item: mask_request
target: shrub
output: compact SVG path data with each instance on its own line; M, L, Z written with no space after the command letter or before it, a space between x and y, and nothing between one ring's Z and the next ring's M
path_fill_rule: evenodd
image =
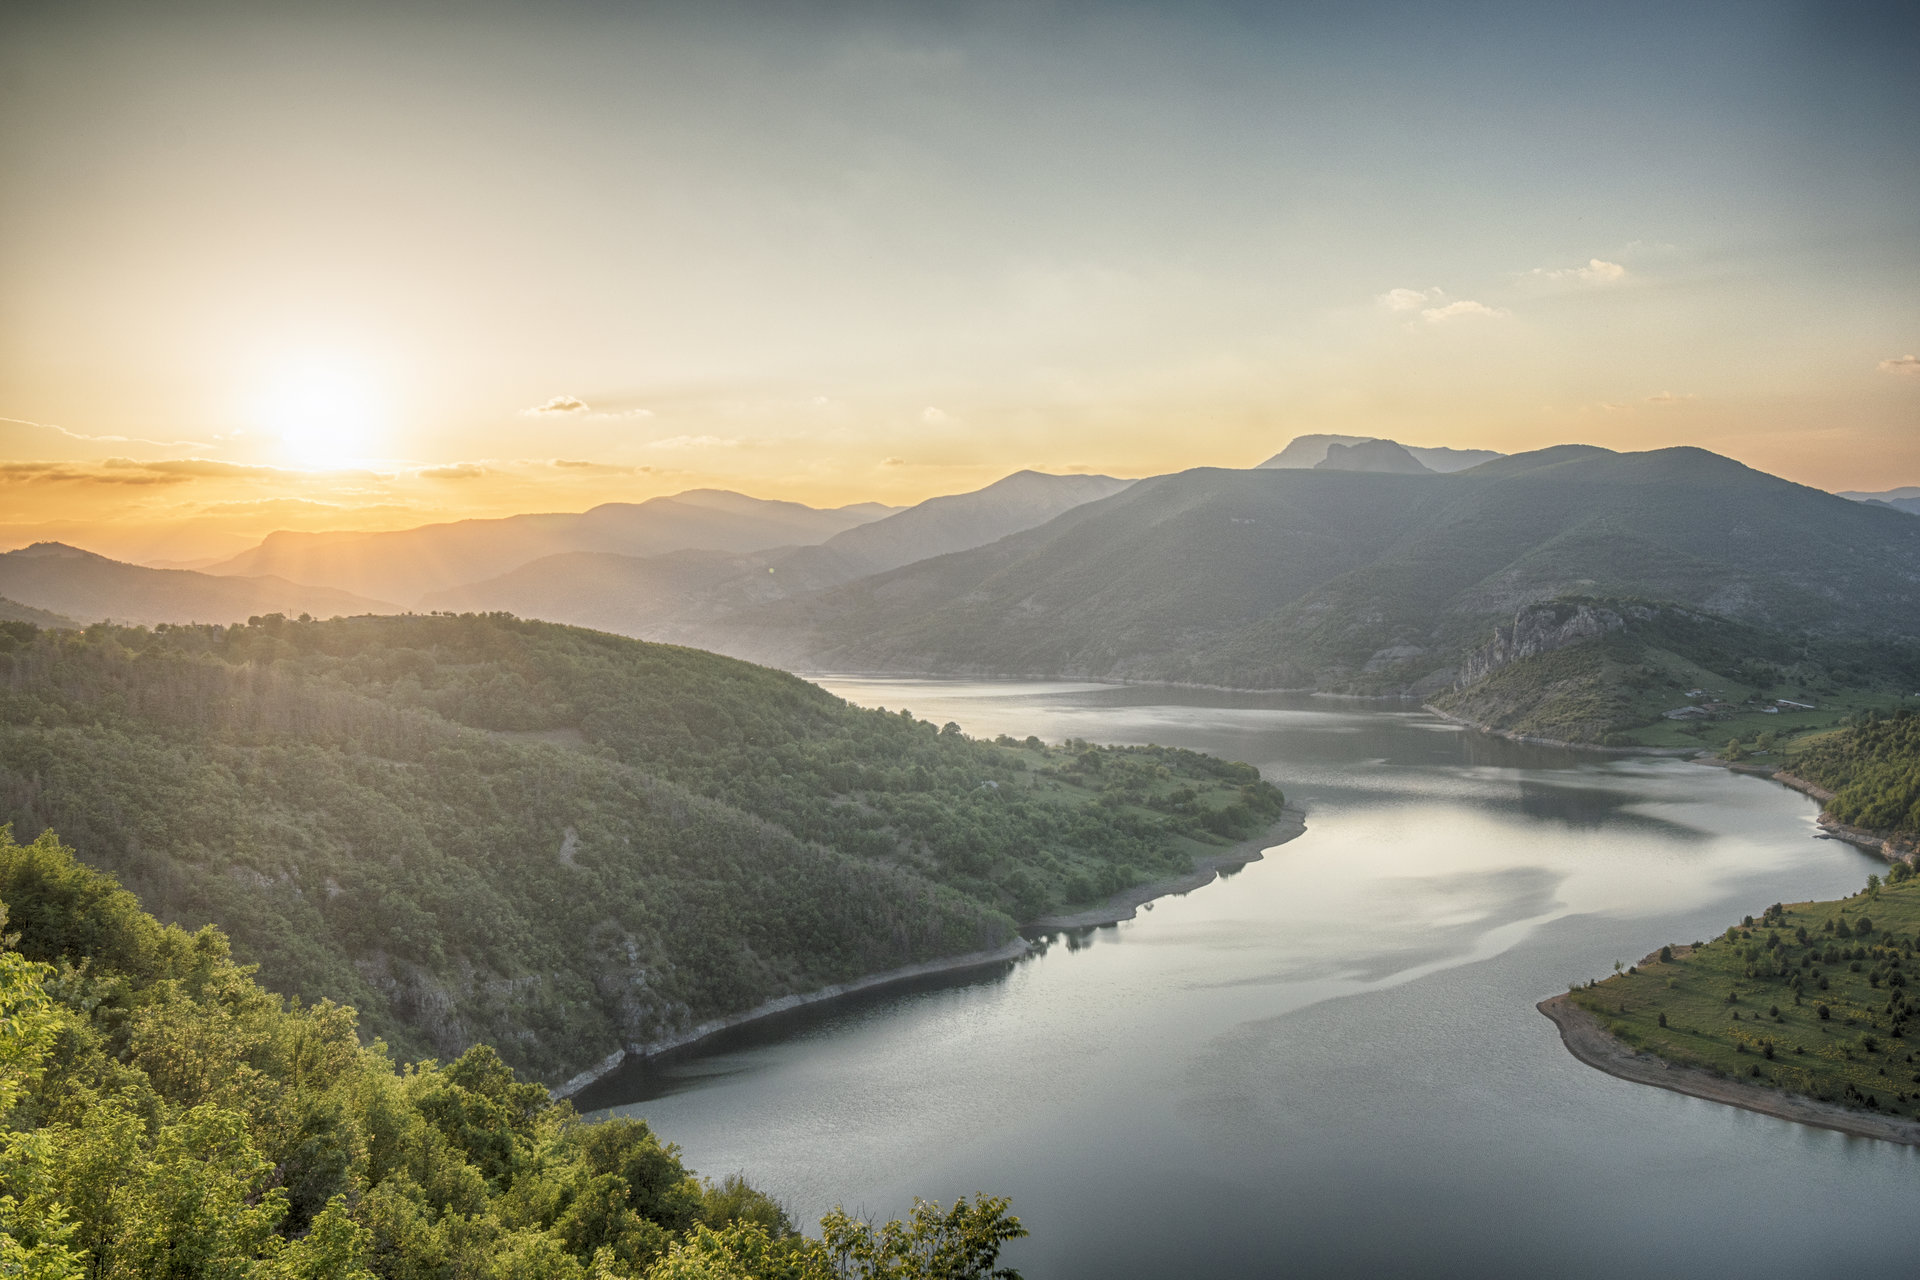
M1831 1016L1830 1008L1826 1004L1822 1003L1816 1006L1816 1015L1819 1020L1824 1021L1830 1020Z
M1672 949L1670 944L1663 944L1659 952L1659 960L1663 963L1671 963L1673 959Z
M1662 1028L1666 1028L1668 1024L1667 1016L1664 1012L1660 1012L1657 1018L1657 1025Z

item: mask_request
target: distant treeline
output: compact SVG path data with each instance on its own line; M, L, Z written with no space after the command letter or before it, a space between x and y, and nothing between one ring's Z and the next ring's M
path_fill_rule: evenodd
M1847 730L1815 741L1789 765L1795 775L1835 793L1826 810L1843 823L1876 830L1909 834L1920 833L1920 718L1908 707L1891 716L1869 714Z
M799 678L713 655L499 615L370 617L320 622L264 617L242 626L40 632L15 623L0 638L0 816L26 838L53 826L92 864L113 872L164 920L221 926L271 989L356 1005L366 1025L407 1052L449 1055L486 1040L511 1064L557 1080L623 1043L646 1042L766 999L906 964L1003 945L1021 920L1188 868L1194 849L1251 835L1277 815L1282 797L1250 768L1179 750L979 742L906 713L858 709Z
M162 927L108 878L78 864L50 833L24 847L0 831L0 931L13 930L0 954L0 1275L46 1280L455 1280L814 1280L989 1276L1001 1242L1025 1234L998 1198L919 1208L909 1222L873 1226L836 1211L823 1220L821 1241L798 1235L780 1206L736 1176L714 1184L697 1179L643 1121L621 1119L588 1125L481 1046L446 1064L396 1065L383 1045L361 1046L352 1010L330 1002L291 1004L256 985L218 930ZM965 1258L964 1266L894 1268L897 1256Z

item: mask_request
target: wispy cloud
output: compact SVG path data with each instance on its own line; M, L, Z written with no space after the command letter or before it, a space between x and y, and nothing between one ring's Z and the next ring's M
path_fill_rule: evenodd
M544 403L521 410L522 414L528 416L559 415L586 413L591 408L588 404L575 396L563 394L553 397Z
M470 461L424 468L418 471L419 476L426 479L459 481L483 478L491 473L488 467Z
M1440 289L1417 290L1406 288L1395 288L1378 296L1377 302L1390 311L1403 312L1417 310L1445 296Z
M1510 314L1507 310L1474 300L1462 299L1448 301L1444 290L1434 287L1423 290L1395 288L1377 296L1376 302L1388 311L1401 314L1417 312L1427 323L1440 323L1464 317L1503 318Z
M921 412L920 417L924 423L934 426L941 426L949 424L953 421L952 417L940 408L933 406L927 406Z
M1536 268L1527 274L1532 278L1552 282L1591 286L1603 286L1615 284L1625 279L1628 273L1626 266L1592 257L1586 265L1559 269Z
M1909 354L1904 356L1891 358L1880 361L1877 366L1880 371L1896 375L1911 376L1920 375L1920 356Z
M1495 319L1508 317L1511 313L1503 308L1494 307L1474 300L1462 299L1440 305L1423 309L1420 314L1428 323L1440 323L1462 318L1477 317Z
M645 447L666 450L680 450L710 448L736 448L743 444L741 440L733 438L724 438L712 435L680 435L651 442Z
M1646 402L1657 405L1674 405L1696 400L1696 395L1692 393L1678 394L1664 390L1646 397Z

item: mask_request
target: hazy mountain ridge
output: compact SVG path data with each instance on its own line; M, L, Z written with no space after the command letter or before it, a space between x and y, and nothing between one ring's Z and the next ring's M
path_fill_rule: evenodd
M543 513L430 525L387 533L275 533L247 553L206 568L209 574L269 574L414 605L426 595L506 573L546 556L587 551L643 556L691 550L743 553L822 541L884 515L877 503L826 511L791 502L758 499L722 490L696 490L637 503L609 503L581 513Z
M1568 446L1493 461L1457 475L1387 475L1315 470L1193 471L1152 479L992 546L911 565L805 599L742 612L699 634L710 646L802 669L1103 676L1270 688L1309 686L1374 692L1445 687L1461 657L1522 606L1565 596L1611 596L1666 601L1766 628L1895 636L1920 631L1920 530L1896 513L1852 503L1693 448L1620 455L1590 446Z
M192 622L232 623L268 613L311 614L322 617L395 611L392 604L326 588L314 587L273 576L221 577L195 571L154 569L117 561L60 543L41 543L0 555L0 593L35 610L64 616L62 625L107 619L140 625Z
M543 558L499 577L427 596L425 608L484 611L495 609L650 638L677 638L698 633L711 619L736 610L816 592L912 562L978 546L1042 524L1064 512L1120 491L1135 482L1102 476L1047 474L1023 470L971 493L937 497L810 546L778 548L749 555L689 551L654 557L566 555Z

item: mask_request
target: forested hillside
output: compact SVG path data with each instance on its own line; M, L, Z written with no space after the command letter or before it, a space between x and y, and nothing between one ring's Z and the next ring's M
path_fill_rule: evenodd
M1793 774L1835 794L1825 810L1844 824L1906 835L1920 834L1920 718L1909 708L1890 717L1872 716L1839 733L1818 739L1788 765Z
M108 878L79 865L50 833L24 847L0 833L0 1016L0 1275L46 1280L427 1280L819 1280L906 1275L882 1266L889 1234L923 1248L968 1251L978 1266L939 1274L985 1277L1001 1242L1025 1233L989 1196L887 1231L832 1212L818 1242L797 1235L780 1206L737 1177L703 1182L643 1122L621 1118L587 1125L480 1045L446 1064L397 1065L384 1046L359 1043L353 1010L330 1002L291 1004L256 985L218 930L162 927Z
M1250 768L1176 750L978 742L900 712L857 709L796 677L708 654L496 615L293 621L271 616L245 626L31 632L0 658L0 816L25 837L55 827L90 864L112 871L165 920L219 924L272 990L355 1004L368 1027L405 1050L448 1055L487 1040L511 1063L559 1080L625 1043L645 1043L772 998L915 962L1001 946L1020 920L1188 868L1193 850L1252 834L1277 816L1281 797Z

